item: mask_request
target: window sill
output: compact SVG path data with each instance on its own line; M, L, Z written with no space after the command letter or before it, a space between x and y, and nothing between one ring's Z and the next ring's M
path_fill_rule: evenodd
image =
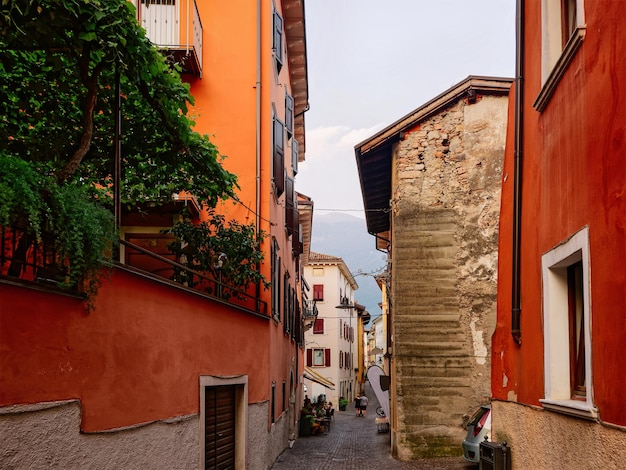
M562 400L540 399L540 401L546 410L552 411L580 418L591 420L597 420L599 416L597 408L595 406L584 401L570 400Z
M578 27L573 33L566 45L561 55L544 84L533 105L538 112L542 112L547 106L558 84L568 67L576 53L582 44L586 33L586 27Z

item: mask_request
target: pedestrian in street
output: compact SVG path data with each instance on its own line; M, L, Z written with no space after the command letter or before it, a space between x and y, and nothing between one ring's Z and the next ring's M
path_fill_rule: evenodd
M357 394L355 397L355 416L360 416L360 396Z
M359 405L360 412L360 416L365 416L366 414L367 407L368 403L368 399L366 395L364 393L360 398L360 407Z

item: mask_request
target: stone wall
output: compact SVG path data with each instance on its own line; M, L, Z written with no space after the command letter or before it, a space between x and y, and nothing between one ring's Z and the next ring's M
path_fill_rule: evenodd
M394 437L396 456L401 459L460 454L465 424L476 407L490 399L490 341L496 319L496 292L498 221L508 102L508 97L484 96L472 104L460 100L406 132L394 149L392 209L392 290L394 354L397 394L397 426Z

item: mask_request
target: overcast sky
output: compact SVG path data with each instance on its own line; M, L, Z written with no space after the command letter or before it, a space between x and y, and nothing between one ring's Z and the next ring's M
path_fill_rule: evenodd
M305 114L306 134L306 161L300 164L296 183L297 191L313 198L315 211L320 214L325 210L346 211L355 216L364 217L361 192L355 161L354 146L420 106L470 75L515 77L515 0L305 0L307 40L308 78L310 110Z

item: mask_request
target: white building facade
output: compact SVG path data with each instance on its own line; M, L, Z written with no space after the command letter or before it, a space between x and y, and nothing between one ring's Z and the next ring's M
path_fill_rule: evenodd
M307 387L309 398L314 401L321 396L332 403L337 410L341 396L351 402L357 391L355 370L358 366L357 361L357 326L358 322L356 309L350 307L355 305L353 292L358 289L358 285L344 262L341 258L310 251L309 261L304 267L304 274L312 290L318 313L313 327L305 331L305 366L334 385L331 389L323 380L314 381L305 374L304 383ZM314 379L316 374L309 374Z

